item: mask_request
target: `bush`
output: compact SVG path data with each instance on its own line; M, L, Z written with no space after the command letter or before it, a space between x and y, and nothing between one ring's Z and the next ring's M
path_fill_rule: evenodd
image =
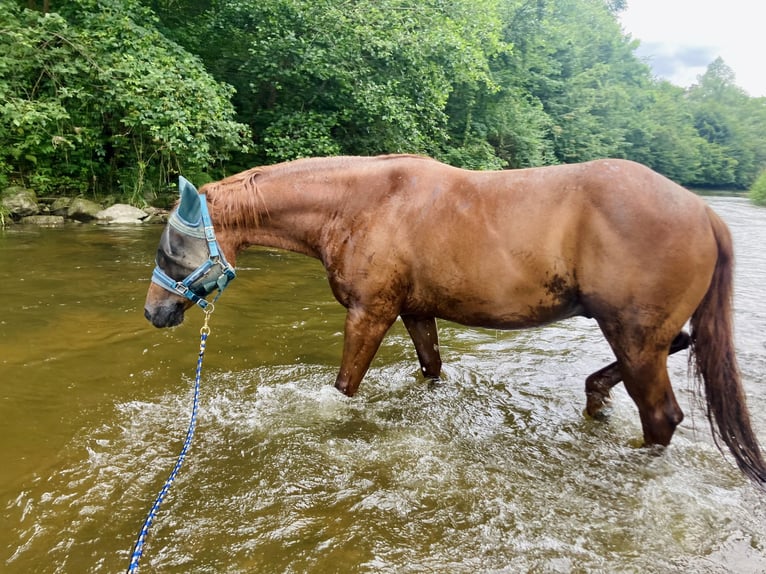
M766 168L760 174L751 187L749 191L749 198L757 205L766 205Z
M117 193L132 203L142 204L146 196L162 190L181 171L202 171L227 159L230 153L244 149L248 138L247 127L235 121L230 87L217 83L198 59L161 35L154 25L154 15L135 0L72 0L59 4L63 12L46 14L1 4L3 24L0 28L0 178L22 181L40 193L80 195L89 192L100 195Z

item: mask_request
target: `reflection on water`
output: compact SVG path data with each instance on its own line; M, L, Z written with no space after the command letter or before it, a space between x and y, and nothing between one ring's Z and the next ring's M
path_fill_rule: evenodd
M414 351L400 323L392 329L357 396L350 400L332 389L342 343L343 309L332 300L319 262L291 254L252 249L241 259L238 277L212 316L197 433L191 451L150 533L141 566L151 572L738 572L766 572L766 508L758 493L712 445L704 413L693 405L684 352L670 359L671 375L687 417L666 452L634 448L641 434L637 413L621 386L616 390L614 415L607 425L584 419L583 378L612 359L593 321L577 319L539 330L501 333L440 324L445 380L432 385L419 379ZM120 572L127 567L128 555L149 506L175 461L188 423L201 313L190 312L186 325L167 332L151 328L141 315L159 229L68 228L47 230L15 229L0 234L0 275L6 288L6 304L0 319L0 532L0 572ZM766 212L740 199L709 198L735 232L738 261L736 309L738 348L754 423L762 442L766 444L766 311L759 296L766 281Z

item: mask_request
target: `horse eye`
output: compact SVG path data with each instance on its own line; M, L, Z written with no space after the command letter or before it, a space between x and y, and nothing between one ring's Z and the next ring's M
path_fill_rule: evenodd
M159 266L163 268L168 264L170 260L162 249L158 249L157 252L156 258L156 262Z
M181 267L177 262L162 249L157 249L156 263L168 276L177 281L181 280L189 273Z

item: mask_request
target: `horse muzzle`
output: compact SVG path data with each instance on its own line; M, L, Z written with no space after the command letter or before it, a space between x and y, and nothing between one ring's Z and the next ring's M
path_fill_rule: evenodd
M183 310L168 310L163 308L158 310L150 310L149 308L145 308L144 316L156 327L161 328L173 327L179 325L183 322L184 318Z
M165 306L157 308L153 308L145 307L144 315L155 327L160 328L173 327L181 324L184 319L184 305L181 303L167 307Z
M169 295L159 286L152 284L147 295L144 311L144 315L155 327L162 328L173 327L179 325L183 322L186 309L192 306L190 302L177 296Z

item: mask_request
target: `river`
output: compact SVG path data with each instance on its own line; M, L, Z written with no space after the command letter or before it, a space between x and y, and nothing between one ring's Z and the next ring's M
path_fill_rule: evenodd
M400 321L389 333L356 397L348 400L332 387L341 352L344 311L333 299L318 261L288 253L253 248L239 258L238 276L213 313L203 374L197 434L185 462L154 523L145 548L141 571L164 573L299 573L654 572L745 573L766 572L766 503L761 495L714 446L704 412L693 396L686 351L669 358L669 369L685 419L667 450L637 448L642 435L637 412L621 385L616 388L613 415L606 424L584 418L584 378L613 359L594 322L578 318L541 329L513 332L478 330L440 322L444 377L438 384L421 380L413 348ZM0 335L0 573L123 573L142 521L174 463L187 429L202 313L191 310L184 326L158 331L143 319L143 305L160 229L84 226L44 229L16 226L0 232L0 278L4 287ZM740 198L707 197L734 231L737 262L735 305L738 356L756 432L766 446L766 211Z

